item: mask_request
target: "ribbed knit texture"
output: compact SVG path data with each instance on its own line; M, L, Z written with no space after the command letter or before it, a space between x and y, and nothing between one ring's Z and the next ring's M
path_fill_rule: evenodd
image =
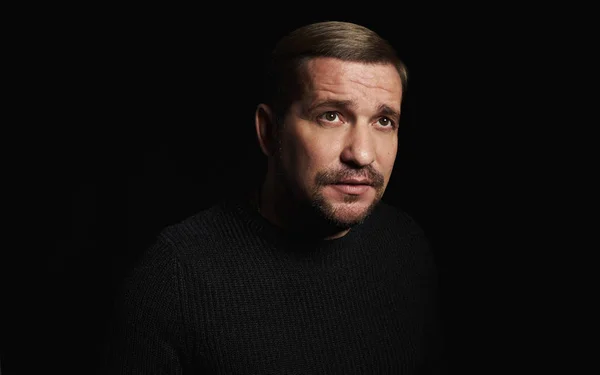
M120 296L115 339L111 346L110 374L430 374L437 364L437 329L434 298L437 283L433 260L423 232L408 215L382 202L367 220L340 239L313 241L288 235L262 218L248 201L240 199L221 203L164 230L129 277Z

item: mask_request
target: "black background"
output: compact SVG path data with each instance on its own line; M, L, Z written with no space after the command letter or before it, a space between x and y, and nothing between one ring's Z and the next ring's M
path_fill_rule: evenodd
M94 373L106 330L106 320L116 286L135 260L162 227L177 222L258 178L264 165L254 132L253 113L261 98L261 71L266 55L281 35L308 22L326 20L353 21L374 29L396 47L409 69L409 85L403 105L396 166L384 199L406 210L421 224L431 240L440 271L442 314L450 373L475 373L495 362L495 368L532 355L517 344L507 350L505 342L518 342L513 325L527 319L519 310L521 294L514 294L507 276L515 277L521 269L506 259L521 255L512 235L523 224L513 215L515 179L526 171L511 168L511 153L520 147L521 138L507 136L506 123L519 120L503 109L513 104L505 93L513 89L516 78L507 73L507 50L505 30L489 27L490 18L472 19L456 8L397 12L380 8L370 13L361 9L329 12L286 8L265 10L263 5L246 11L160 8L114 9L37 9L30 20L12 31L27 42L19 43L15 56L21 72L15 76L23 81L16 94L28 98L17 129L19 149L13 154L18 194L11 198L21 212L10 262L4 262L8 294L1 362L3 374L50 373L73 374Z

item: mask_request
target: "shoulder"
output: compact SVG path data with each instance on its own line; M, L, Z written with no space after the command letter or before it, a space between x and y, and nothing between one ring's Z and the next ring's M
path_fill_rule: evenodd
M182 244L190 242L199 237L203 237L210 236L215 230L219 228L219 221L224 220L224 214L222 204L215 204L164 228L160 232L158 236L158 240L163 241L169 244Z
M236 234L241 232L240 228L246 224L236 205L229 201L222 200L196 213L162 229L155 240L168 246L175 257L184 262L200 256L207 257L214 253L221 251L229 247L230 243L236 242L237 238Z
M380 202L374 216L376 217L375 223L378 227L373 230L382 241L392 244L404 261L412 265L411 269L423 275L431 276L437 274L435 253L431 242L422 226L408 213L401 208L384 202Z
M373 220L378 226L387 228L399 233L410 235L415 235L424 236L425 234L423 229L419 223L408 213L400 207L381 201L380 201L373 215Z
M375 241L383 241L389 244L395 244L396 248L401 248L403 253L407 255L411 254L416 257L421 258L429 258L433 256L430 240L422 226L409 213L397 206L381 201L373 214L373 218L370 222L370 229L371 233L376 235Z

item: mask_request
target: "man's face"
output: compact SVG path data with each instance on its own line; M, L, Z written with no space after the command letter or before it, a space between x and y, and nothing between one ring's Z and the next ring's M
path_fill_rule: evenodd
M305 92L301 99L293 103L285 118L279 134L278 174L282 175L294 199L310 204L323 217L338 227L348 228L363 221L381 198L390 179L397 151L397 128L399 120L402 91L400 76L393 65L369 64L343 61L331 58L318 58L309 61L307 65L308 80Z

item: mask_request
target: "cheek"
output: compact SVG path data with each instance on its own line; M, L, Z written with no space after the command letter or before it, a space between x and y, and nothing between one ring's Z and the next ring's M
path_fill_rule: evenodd
M288 136L286 144L287 146L284 152L287 156L288 165L292 167L301 178L305 179L313 177L320 171L325 170L337 161L336 152L339 141L307 132L306 134L298 133L293 133Z
M281 150L283 165L290 177L297 182L301 182L306 179L312 164L313 164L312 158L313 158L310 152L310 143L304 141L295 134L286 134L286 135L281 144Z
M386 147L381 148L382 151L379 156L381 166L383 170L381 171L389 177L391 174L395 163L397 152L397 142L395 139L392 143L388 143Z
M337 143L340 143L334 138L330 139L323 137L308 138L303 144L303 148L309 166L313 168L323 168L329 165L336 160L337 152Z

